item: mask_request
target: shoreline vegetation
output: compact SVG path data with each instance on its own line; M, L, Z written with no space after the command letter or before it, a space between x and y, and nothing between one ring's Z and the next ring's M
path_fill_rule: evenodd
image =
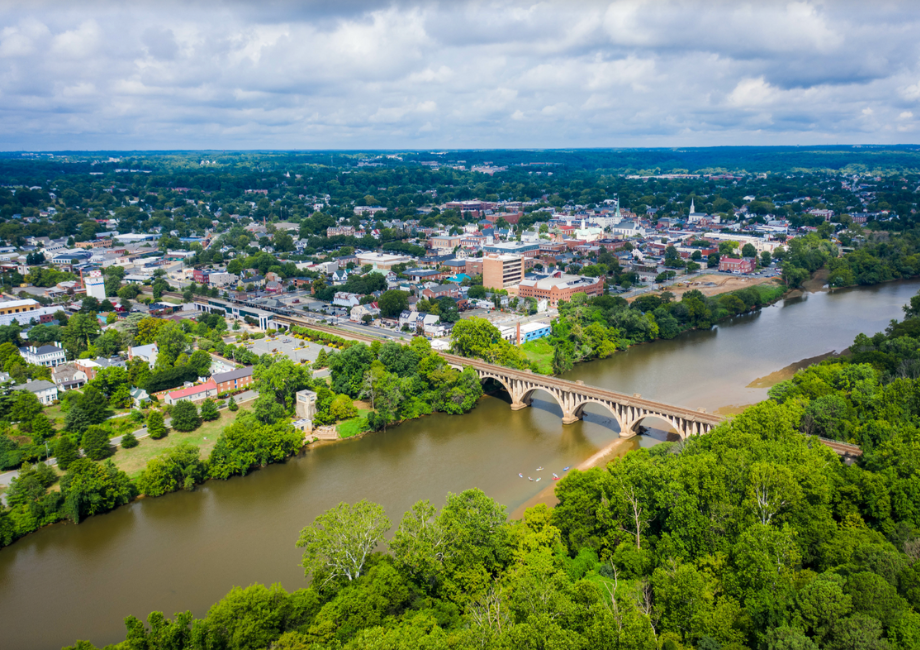
M443 509L420 500L393 526L382 507L369 501L334 506L303 529L295 545L303 550L304 588L289 593L278 585L236 587L198 620L186 611L169 619L154 611L146 624L132 616L126 617L127 640L106 650L147 647L167 637L182 648L265 647L287 650L357 650L361 648L571 648L622 647L647 649L850 648L897 650L920 647L920 517L916 497L920 490L920 293L905 308L905 319L872 336L858 334L848 355L827 358L772 386L768 397L704 435L635 450L595 468L586 466L606 459L600 451L554 485L557 504L527 507L522 518L509 520L506 509L476 488L447 496ZM861 444L864 454L851 465L812 436ZM65 650L93 650L93 644L83 641Z
M335 426L340 440L353 439L430 414L435 410L421 400L405 398L419 390L418 386L406 381L406 365L394 360L402 354L393 346L405 347L395 343L367 345L359 342L305 327L294 326L290 333L304 340L322 343L330 348L332 352L323 356L322 365L337 369L334 374L350 373L349 378L331 382L331 388L323 381L311 381L302 377L297 384L318 389L322 395L320 423ZM201 447L212 453L217 441L199 446L186 443L168 446L158 455L149 458L143 470L131 466L127 475L115 466L107 470L108 483L97 476L94 489L106 495L110 506L97 512L104 512L139 498L157 496L181 489L192 490L207 480L245 474L273 462L283 462L309 449L313 444L335 442L310 440L309 435L298 444L290 444L292 432L280 449L269 450L273 442L260 446L251 442L235 441L237 445L248 446L245 459L239 459L232 471L223 466L217 475L210 475L210 458L200 458ZM15 515L13 506L0 515L0 547L5 546L27 535L68 519L77 524L83 516L90 516L98 511L63 513L60 492L55 484L62 476L36 477L39 466L27 468L18 492L23 493L23 485L37 483L31 487L31 498L20 504L19 516ZM687 300L698 302L719 301L715 307L722 320L733 317L724 306L754 310L774 304L788 295L786 287L761 284L712 296L701 296L700 292L691 290L683 294L680 304ZM484 391L478 382L467 376L465 383L468 392L462 395L454 388L445 412L463 413L473 408ZM360 379L354 376L356 370L353 363L335 359L339 356L359 356L357 350L364 348L379 355L385 344L389 350L384 354L397 372L378 367L373 378L366 359L358 363L357 373L364 372ZM283 427L280 401L276 398L254 406L253 421ZM561 305L560 318L580 315L579 309L591 302L576 296L570 304ZM618 338L617 347L608 354L642 343L651 343L658 339L640 341ZM538 347L545 338L524 345L528 358L532 352L526 347L530 345L545 365L548 355ZM601 459L613 453L623 440L618 439L591 457ZM727 406L719 409L719 415L736 415L749 405L737 407ZM432 356L429 344L423 339L414 339L417 350ZM354 407L353 398L372 397L361 409ZM142 476L150 467L150 477L141 484ZM785 379L791 367L777 371ZM553 347L553 354L548 363L559 363ZM550 498L538 495L537 501L549 503ZM684 327L676 335L698 327ZM378 406L374 408L373 396L379 396ZM443 395L448 390L441 385L438 390ZM626 309L631 309L637 304L634 300ZM536 371L536 364L530 361L530 367ZM238 416L245 416L248 411L242 410ZM749 304L750 308L742 308L741 304ZM607 358L600 354L592 358ZM622 307L620 298L615 305ZM554 337L558 331L554 323ZM578 359L585 362L592 357ZM649 300L638 303L649 305ZM655 322L652 314L648 321ZM407 367L414 367L410 360ZM17 491L13 489L15 502Z
M62 476L39 465L32 467L4 492L10 508L0 508L0 548L25 535L65 519L75 521L129 503L140 495L156 496L181 489L192 489L208 478L227 478L273 462L281 462L305 449L307 441L291 442L297 434L290 427L294 386L318 391L319 424L334 425L342 440L353 438L440 410L460 414L473 408L484 390L473 372L437 373L439 358L424 339L414 339L410 347L391 342L366 344L296 325L291 332L307 340L317 340L334 350L321 361L332 373L331 385L308 377L305 368L295 373L282 362L272 364L287 376L267 370L266 392L253 407L251 430L271 431L265 441L248 441L238 433L230 444L239 446L213 466L210 457L201 460L198 447L179 445L148 461L150 476L133 479L110 463L77 462L77 471ZM920 272L920 256L911 254L920 241L913 233L902 233L897 240L857 249L840 257L833 257L830 242L811 234L794 240L782 255L784 285L760 284L711 296L692 288L675 301L669 291L638 296L631 302L610 294L591 298L579 293L559 305L559 317L553 321L551 336L516 347L501 338L497 328L481 318L457 322L451 340L456 354L550 375L562 374L579 362L606 358L633 345L674 337L687 330L708 328L726 319L773 304L796 290L823 290L826 278L829 289L875 284L915 276ZM372 408L359 413L352 400L368 397ZM747 407L730 405L719 409L721 415L736 415ZM75 485L84 497L66 497L63 491ZM229 453L218 443L210 455ZM420 371L419 360L427 355L427 367ZM92 506L78 506L81 499Z

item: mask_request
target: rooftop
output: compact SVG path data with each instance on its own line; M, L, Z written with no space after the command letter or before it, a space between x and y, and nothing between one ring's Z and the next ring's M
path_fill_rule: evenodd
M173 391L167 394L173 399L179 399L183 397L187 397L193 395L209 390L216 390L217 384L213 378L204 383Z

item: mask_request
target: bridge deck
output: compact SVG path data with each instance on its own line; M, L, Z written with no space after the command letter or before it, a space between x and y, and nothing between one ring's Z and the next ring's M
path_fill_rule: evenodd
M723 420L720 416L612 391L557 378L498 366L482 361L445 353L439 353L450 364L471 367L566 391L572 391L601 400L613 401L630 406L669 413L682 418L715 426ZM315 324L307 319L291 316L276 315L274 320L281 320L345 338L368 343L381 340L376 338L333 327ZM841 456L850 457L861 456L863 452L858 446L822 438L818 438L819 442L829 447Z
M706 423L714 426L723 420L720 416L682 407L586 385L571 381L498 366L481 361L442 352L441 356L451 364L474 367L480 370L498 373L521 380L570 392L575 392L589 397L621 404L669 414L688 420Z

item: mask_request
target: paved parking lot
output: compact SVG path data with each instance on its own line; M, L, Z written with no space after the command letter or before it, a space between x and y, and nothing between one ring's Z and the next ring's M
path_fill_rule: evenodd
M268 338L246 341L250 350L259 355L270 353L280 353L297 362L305 361L311 363L316 360L320 350L325 347L314 343L307 342L288 336L279 336L272 339ZM327 352L333 351L327 347Z

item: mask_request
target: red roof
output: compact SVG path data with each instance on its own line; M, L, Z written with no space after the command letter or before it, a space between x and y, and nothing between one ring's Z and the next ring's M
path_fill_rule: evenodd
M209 389L216 390L217 388L216 383L212 378L205 383L171 392L167 395L173 399L177 399L197 394L209 390Z

